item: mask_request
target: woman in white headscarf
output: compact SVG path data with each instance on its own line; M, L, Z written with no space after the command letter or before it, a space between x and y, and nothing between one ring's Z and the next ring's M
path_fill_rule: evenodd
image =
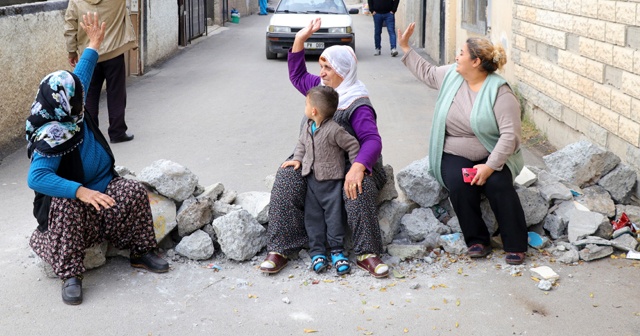
M376 201L378 193L386 181L381 158L382 142L377 128L375 111L369 99L365 85L357 79L357 58L352 48L347 46L332 46L326 49L319 58L320 70L319 76L308 73L305 62L304 42L320 29L321 21L318 17L297 33L293 46L288 55L289 76L294 87L304 95L314 86L323 85L333 87L339 93L339 107L333 118L360 142L361 149L352 166L347 162L344 198L348 224L352 232L354 253L358 267L367 271L374 277L380 278L388 276L388 266L383 263L379 256L383 249L380 230L377 217ZM299 170L288 167L278 170L271 194L268 231L269 238L267 248L269 253L259 269L266 273L278 273L287 263L287 255L295 252L308 242L304 224L304 206L306 183Z

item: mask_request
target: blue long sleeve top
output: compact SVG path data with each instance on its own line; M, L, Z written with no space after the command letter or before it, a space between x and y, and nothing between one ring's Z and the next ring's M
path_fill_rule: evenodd
M96 140L94 135L84 120L84 137L83 141L76 150L80 150L84 174L84 184L62 178L56 174L61 161L62 157L44 157L34 151L27 179L28 187L40 193L54 197L75 199L77 190L82 185L89 189L105 192L108 185L113 178L110 156L106 151ZM94 69L99 56L96 50L87 48L80 58L74 70L74 74L78 76L83 85L84 97L89 86Z

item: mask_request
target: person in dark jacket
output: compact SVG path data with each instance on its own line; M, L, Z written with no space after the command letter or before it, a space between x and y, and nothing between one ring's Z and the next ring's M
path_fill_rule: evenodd
M391 56L394 57L398 55L396 48L395 15L400 0L368 0L369 11L372 13L374 21L374 36L375 50L374 55L377 56L381 55L381 36L383 24L386 24L387 29L389 36L391 52Z
M348 260L344 255L344 238L345 232L343 210L342 189L344 184L345 192L347 188L344 181L345 171L345 152L348 153L349 162L353 163L360 148L358 141L341 126L336 121L332 120L338 106L339 96L335 90L328 86L317 86L310 89L306 98L305 114L308 119L301 134L292 159L283 163L281 168L292 167L297 170L302 165L302 177L306 178L307 186L304 213L305 228L309 239L309 253L312 258L312 269L317 273L323 272L328 266L328 261L326 257L326 245L328 241L333 265L336 269L338 275L346 274L351 270Z
M82 303L82 279L85 269L83 262L87 248L107 240L117 248L131 250L130 264L134 267L144 268L157 273L168 272L169 264L153 252L157 245L147 191L139 182L119 177L114 169L114 158L108 143L89 113L84 109L84 100L98 57L98 50L105 34L106 24L98 22L98 13L84 15L80 25L90 39L88 47L82 54L73 73L60 70L47 75L42 81L26 122L27 153L31 161L28 176L28 186L36 192L34 203L34 213L39 225L30 238L30 246L43 261L51 265L56 275L62 280L62 298L64 303L74 305Z

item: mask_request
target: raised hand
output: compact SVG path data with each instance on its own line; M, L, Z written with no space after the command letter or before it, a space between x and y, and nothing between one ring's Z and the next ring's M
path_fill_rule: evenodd
M409 24L409 25L403 33L399 28L397 33L398 39L398 44L405 54L410 50L409 41L409 39L412 35L414 31L415 27L415 22Z
M321 25L321 18L315 18L305 27L296 33L294 43L292 47L292 52L298 52L304 50L304 42L320 29Z
M90 41L88 47L98 50L104 38L106 29L106 22L99 22L99 16L97 12L86 12L88 13L83 15L83 22L80 22L80 25L87 35Z

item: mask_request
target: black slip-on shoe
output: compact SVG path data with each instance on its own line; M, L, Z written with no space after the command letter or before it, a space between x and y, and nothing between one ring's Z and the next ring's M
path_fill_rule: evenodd
M125 133L124 135L118 138L112 139L110 141L111 144L126 142L130 141L134 139L134 134L127 134Z
M130 263L132 267L143 268L156 273L164 273L169 270L169 266L168 262L163 259L159 257L153 252L149 252L142 256L138 256L132 255L130 259Z
M82 280L77 277L74 277L64 280L62 287L62 298L64 303L70 305L77 305L82 303Z

